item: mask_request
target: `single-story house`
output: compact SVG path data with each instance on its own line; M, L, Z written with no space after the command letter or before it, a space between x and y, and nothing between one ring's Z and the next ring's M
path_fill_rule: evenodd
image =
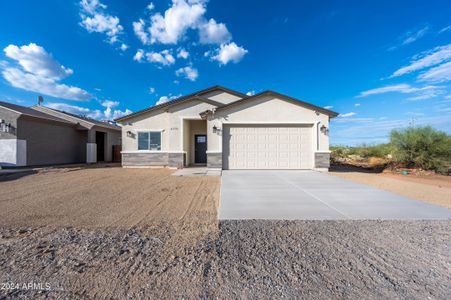
M265 91L251 96L220 86L214 86L162 104L153 106L117 119L118 123L122 124L122 163L123 167L150 166L164 166L181 168L192 165L206 165L210 168L233 169L307 169L328 170L330 157L329 144L329 120L339 114L335 112L273 91Z
M40 105L27 107L5 102L0 102L0 166L32 166L77 163L94 163L98 161L113 161L113 146L117 147L121 145L121 130L119 126L48 108Z

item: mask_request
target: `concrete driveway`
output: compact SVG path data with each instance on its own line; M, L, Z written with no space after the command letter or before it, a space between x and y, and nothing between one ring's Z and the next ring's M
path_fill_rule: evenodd
M219 219L310 219L314 220L341 219L451 219L451 210L412 199L365 185L313 171L289 171L227 170L222 173L220 208Z

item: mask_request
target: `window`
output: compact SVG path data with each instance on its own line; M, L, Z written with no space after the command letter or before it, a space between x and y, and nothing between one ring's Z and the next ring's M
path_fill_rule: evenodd
M198 135L196 136L197 142L198 143L206 143L206 136L202 135Z
M153 150L160 151L161 149L161 132L138 132L138 150Z

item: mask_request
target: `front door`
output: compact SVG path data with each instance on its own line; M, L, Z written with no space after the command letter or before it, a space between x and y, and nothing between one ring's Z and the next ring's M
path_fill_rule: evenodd
M103 132L96 131L96 135L97 153L97 162L101 162L105 160L105 133Z
M198 164L206 164L207 162L207 157L206 153L207 149L207 136L205 135L196 135L194 136L195 140L195 163Z

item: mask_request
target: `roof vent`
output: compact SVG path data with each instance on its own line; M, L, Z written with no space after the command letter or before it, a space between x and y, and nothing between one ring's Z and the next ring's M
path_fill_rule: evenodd
M38 97L38 104L39 106L44 102L44 98L40 95Z

